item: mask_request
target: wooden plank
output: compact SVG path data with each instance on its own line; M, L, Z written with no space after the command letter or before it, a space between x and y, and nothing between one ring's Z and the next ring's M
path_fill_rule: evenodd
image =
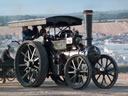
M17 21L9 22L8 25L10 27L17 27L28 26L41 25L45 25L46 23L46 19L44 18L41 18L37 19L33 19L25 20Z

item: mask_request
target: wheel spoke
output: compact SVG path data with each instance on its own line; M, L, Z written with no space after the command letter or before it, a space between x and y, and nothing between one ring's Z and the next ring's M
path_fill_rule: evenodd
M38 57L34 59L34 62L40 59Z
M31 59L32 60L36 51L36 48L34 48Z
M104 81L106 87L108 84L105 78L105 74L104 77Z
M22 76L22 80L23 79L28 75L30 71L28 71Z
M76 60L79 65L79 59L81 58L77 57Z
M80 73L88 73L87 69L86 71L80 71Z
M30 57L31 59L29 49L27 52L29 61L31 60Z
M109 75L107 73L107 76L110 81L111 83L112 81Z
M29 81L30 79L30 73L29 71L27 78Z
M113 74L108 72L107 74L113 77L115 76Z
M25 58L29 59L26 55L25 53L21 52L21 53Z
M32 67L29 71L28 79L31 81L31 79L33 76L32 77L33 71Z
M75 70L73 66L71 66L69 67Z
M33 72L30 77L30 83L34 82L33 81L32 82L34 74Z
M101 75L100 73L96 80L98 81Z
M80 72L83 76L87 76L88 75L88 71L80 71Z
M104 75L105 86L106 85L108 85L106 80Z
M111 62L105 67L108 68L112 63Z
M96 63L100 65L100 67L103 65L98 62Z
M30 45L27 45L28 48L32 56L32 51L30 47Z
M108 59L106 59L106 62L105 69L108 63Z
M79 69L81 64L82 64L82 60L83 62L82 58L81 61L80 61L77 69Z
M28 62L24 57L24 62L28 63L26 62Z
M102 80L101 85L107 85L106 78L105 80L105 75L103 75L103 79Z
M75 75L73 75L70 79L73 80L71 79L75 78Z
M19 67L23 67L27 66L26 62L25 64L19 64Z
M26 71L30 68L28 67L27 67L23 70Z
M39 70L39 67L37 66L35 66L33 67Z
M104 76L103 74L103 78L101 84L102 86L104 82Z
M74 71L70 71L70 72L67 73L69 74L74 74Z
M102 58L101 61L101 68L104 69L106 65L105 66L103 59L105 58Z
M101 58L101 65L103 65L103 58Z
M76 67L73 60L72 59L72 63L75 70L76 68Z

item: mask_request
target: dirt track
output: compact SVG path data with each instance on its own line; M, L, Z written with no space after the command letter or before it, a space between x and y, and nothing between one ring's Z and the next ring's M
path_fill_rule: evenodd
M128 73L126 74L119 73L119 78L117 82L113 88L109 89L100 89L95 86L91 81L90 85L85 89L81 90L75 90L66 86L57 86L54 82L49 79L47 79L41 87L35 88L23 88L17 81L13 82L8 82L5 84L0 84L0 96L128 96Z

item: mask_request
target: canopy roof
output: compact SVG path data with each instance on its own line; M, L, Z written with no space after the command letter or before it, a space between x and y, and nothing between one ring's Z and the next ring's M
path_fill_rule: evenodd
M10 27L18 27L27 26L31 26L38 25L36 26L43 25L54 27L59 27L68 26L81 25L82 23L82 19L80 18L75 17L71 16L52 16L54 17L43 18L35 19L25 20L17 21L9 22L8 25Z
M64 26L68 26L81 25L82 23L82 19L80 18L75 17L71 16L52 16L54 17L50 17L46 18L47 24L47 26L60 27Z

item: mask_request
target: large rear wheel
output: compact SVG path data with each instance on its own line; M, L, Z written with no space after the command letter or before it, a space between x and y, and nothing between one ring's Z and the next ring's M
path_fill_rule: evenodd
M41 85L45 79L47 75L48 71L48 61L47 54L45 50L45 49L41 43L32 41L27 41L23 43L19 48L16 54L15 62L16 76L21 85L25 87L37 87Z
M92 72L90 64L88 60L85 56L81 55L72 55L74 56L70 57L65 66L64 71L65 75L65 79L68 85L75 89L79 89L87 87L90 81Z

